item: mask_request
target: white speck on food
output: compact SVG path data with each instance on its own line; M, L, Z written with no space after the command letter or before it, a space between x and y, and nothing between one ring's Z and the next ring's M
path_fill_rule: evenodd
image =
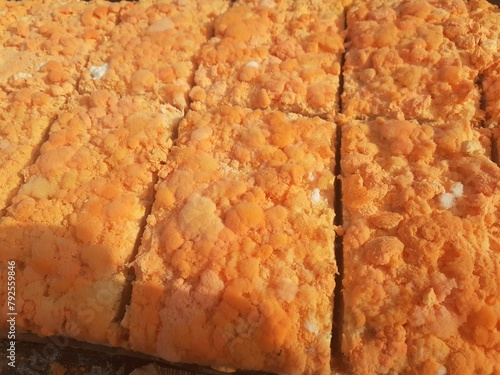
M450 188L451 193L456 197L462 197L463 193L463 184L460 182L456 182L458 183L454 183Z
M313 172L309 172L308 176L308 180L311 181L311 182L315 180L315 176Z
M310 321L308 321L305 323L305 327L307 331L316 335L319 333L318 327Z
M249 67L253 67L257 68L259 67L259 63L255 61L251 61L249 62L244 66Z
M437 374L438 375L445 375L447 374L447 370L446 367L445 367L441 365L438 369Z
M319 203L321 200L320 190L318 188L314 188L310 198L312 203L315 204Z
M453 194L449 193L442 193L439 197L440 204L443 209L448 209L452 207L453 207L454 203L455 197Z
M20 79L27 79L32 77L33 76L29 73L21 72L19 72L15 74L14 73L13 77L15 80Z
M105 75L109 68L109 64L107 63L103 64L105 65L99 66L91 66L89 69L89 71L91 75L94 80L100 80Z

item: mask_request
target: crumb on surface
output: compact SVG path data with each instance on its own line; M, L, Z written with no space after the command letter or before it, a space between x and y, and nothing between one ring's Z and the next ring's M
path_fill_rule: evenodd
M89 68L89 72L94 80L100 80L106 73L109 69L109 64L107 63L104 64L100 66L93 66L93 65Z

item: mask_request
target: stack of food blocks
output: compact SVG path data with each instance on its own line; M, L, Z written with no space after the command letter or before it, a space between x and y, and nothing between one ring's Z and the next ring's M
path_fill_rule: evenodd
M234 368L283 373L329 373L344 360L347 371L357 374L385 373L448 374L499 372L500 262L500 170L492 160L498 160L499 78L498 52L500 12L483 1L443 0L417 1L407 0L342 2L301 0L250 0L203 2L155 0L116 3L44 0L5 4L0 14L3 32L1 87L1 175L7 174L1 192L0 261L17 260L18 324L21 329L43 335L63 335L90 342L122 346L173 361L202 364L223 370ZM335 332L343 338L341 348L331 344L333 300L338 260L342 281ZM342 200L335 224L343 220L343 252L335 260L334 202ZM334 197L334 170L343 187Z

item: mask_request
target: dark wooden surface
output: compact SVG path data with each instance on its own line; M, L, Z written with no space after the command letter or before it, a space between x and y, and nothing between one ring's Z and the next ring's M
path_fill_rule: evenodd
M157 358L119 348L114 348L75 341L60 337L40 338L34 335L24 335L19 336L16 345L16 367L12 368L8 364L6 356L8 343L4 338L0 339L0 375L113 375L129 375L135 370L140 375L146 374L157 375L220 375L225 373L206 367L184 364L173 364L162 361ZM234 375L256 375L256 372L237 371ZM142 372L136 370L143 368Z

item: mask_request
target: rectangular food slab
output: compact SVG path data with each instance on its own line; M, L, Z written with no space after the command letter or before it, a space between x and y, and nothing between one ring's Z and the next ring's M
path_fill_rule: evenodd
M461 119L479 122L480 91L475 83L478 73L477 67L470 60L471 48L460 44L460 36L469 32L468 19L468 10L465 2L459 0L451 2L421 1L362 2L357 0L347 11L347 25L348 29L345 62L343 69L344 84L342 96L343 113L352 119L374 119L378 116L419 121L443 121Z
M334 278L337 270L334 257L333 202L334 124L318 118L306 118L296 115L231 107L217 107L205 113L190 111L179 127L179 137L159 175L155 201L135 264L136 278L133 284L132 301L125 321L130 334L130 349L157 355L170 361L204 364L220 368L250 369L282 373L330 373L330 346L332 323Z
M356 374L369 373L432 373L436 374L481 373L494 373L499 370L500 357L499 353L500 335L497 326L500 313L500 170L487 156L471 151L482 149L471 125L466 122L428 125L380 118L371 122L351 121L342 126L342 154L343 214L345 227L343 292L344 300L343 350Z
M262 2L258 4L243 1L237 2L215 21L215 35L202 50L195 76L195 86L192 90L190 96L193 101L190 108L198 110L224 105L233 105L247 107L254 109L272 109L312 116L317 115L324 118L333 118L339 111L339 92L340 68L344 37L344 8L341 3L335 2L322 3L322 7L315 6L307 7L301 2Z

